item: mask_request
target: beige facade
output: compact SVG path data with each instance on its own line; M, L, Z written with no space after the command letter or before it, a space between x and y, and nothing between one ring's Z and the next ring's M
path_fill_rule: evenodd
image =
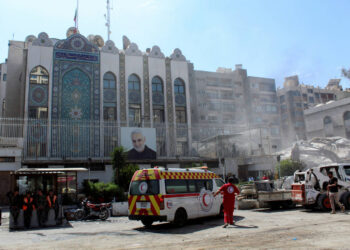
M350 140L350 98L346 98L338 101L334 101L324 104L319 104L314 107L304 111L307 137L309 139L316 137L328 137L337 136L346 138Z
M6 104L5 103L6 88L7 76L7 63L3 63L1 64L0 65L0 117L4 116L3 115L4 109Z
M314 107L319 104L324 104L330 101L338 100L350 96L350 92L341 90L340 79L330 79L327 87L323 88L316 87L309 85L300 84L298 76L294 76L286 77L283 88L277 90L278 100L281 117L282 141L283 147L288 147L292 142L303 139L306 139L306 132L304 112L308 109Z
M247 76L247 70L243 69L241 65L236 65L235 69L218 68L217 72L211 72L195 70L195 88L191 89L191 106L193 126L200 124L206 124L207 128L202 127L197 130L193 138L199 139L207 141L207 150L210 148L208 145L212 143L222 145L217 147L218 151L222 151L222 157L234 157L238 154L243 155L257 155L272 154L280 149L280 125L275 83L274 79L258 77ZM221 152L211 151L212 154L217 155Z

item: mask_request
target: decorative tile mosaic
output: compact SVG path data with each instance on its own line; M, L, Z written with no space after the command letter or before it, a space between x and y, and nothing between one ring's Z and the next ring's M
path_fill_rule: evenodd
M149 84L149 70L148 57L149 56L145 55L143 57L143 74L144 92L144 120L145 124L150 124L150 107Z
M43 84L37 85L39 84L30 84L29 89L29 106L42 107L47 107L48 103L48 86Z
M125 122L127 121L126 116L126 95L125 88L126 90L125 83L125 56L122 52L119 57L120 61L119 65L120 83L120 120L121 122Z
M98 124L94 127L94 123L99 123L100 115L100 76L99 51L97 47L80 34L75 34L64 40L57 42L54 48L52 102L51 118L52 116L51 137L51 156L56 157L96 157L100 156L100 134Z
M171 75L171 71L170 62L171 62L170 58L166 58L165 62L166 70L166 86L167 104L167 108L169 128L169 135L168 141L176 142L175 141L175 136L174 117L174 112L173 107L174 109L173 98L172 84ZM170 153L168 150L168 154L173 155L175 155L176 146L175 143L170 143L169 147Z

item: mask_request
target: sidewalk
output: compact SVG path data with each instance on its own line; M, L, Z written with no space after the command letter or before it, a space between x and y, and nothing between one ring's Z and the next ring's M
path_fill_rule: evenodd
M2 210L1 217L1 224L0 228L2 232L4 229L8 230L9 228L9 215L10 215L8 207L4 208L0 208Z

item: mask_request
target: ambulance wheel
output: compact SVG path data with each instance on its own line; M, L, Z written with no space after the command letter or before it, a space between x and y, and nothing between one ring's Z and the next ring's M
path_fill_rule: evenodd
M142 224L147 228L151 227L154 221L152 219L148 218L143 218L145 219L141 219Z
M329 198L326 194L322 194L320 195L319 195L317 199L317 203L319 207L322 211L329 211L331 208L331 206Z
M176 211L174 221L173 223L178 227L181 227L185 225L187 221L187 215L186 211L182 208L180 208Z

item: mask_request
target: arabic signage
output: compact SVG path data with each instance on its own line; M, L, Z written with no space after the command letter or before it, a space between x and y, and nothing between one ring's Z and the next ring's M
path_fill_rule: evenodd
M99 60L99 59L98 55L82 53L70 52L60 51L56 51L55 54L55 59L61 59L77 61L92 62L98 62Z

